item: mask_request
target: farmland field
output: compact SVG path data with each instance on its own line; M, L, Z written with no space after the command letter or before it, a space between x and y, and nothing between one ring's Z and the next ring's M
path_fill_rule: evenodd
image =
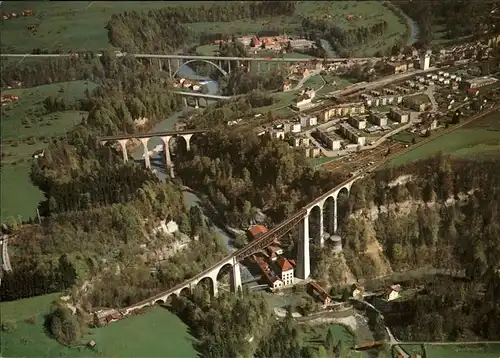
M194 339L188 334L188 329L179 318L165 309L158 307L152 308L143 314L131 317L111 324L105 327L94 329L84 338L79 346L70 348L61 345L56 341L47 336L43 326L43 314L48 312L51 303L58 295L54 294L28 299L1 303L2 315L7 317L12 321L17 321L15 329L10 332L2 333L1 355L9 357L56 357L61 356L78 358L83 357L163 357L195 358L197 354L193 345ZM95 340L97 344L93 350L84 345L91 340ZM24 321L29 317L31 321Z
M102 1L32 2L20 2L6 1L2 6L4 12L21 12L25 9L32 9L35 15L31 16L5 20L2 25L2 37L1 52L6 53L29 53L35 48L59 49L64 52L71 51L115 49L109 43L105 27L111 14L127 11L144 11L169 6L191 6L195 4L211 4L211 2L197 1L189 2L185 1L157 2L148 1L138 2L117 1L113 2ZM368 53L387 48L402 34L408 30L406 25L390 10L377 1L354 2L346 1L325 2L317 1L302 1L297 4L295 15L290 17L278 17L243 20L226 23L189 23L185 25L197 35L213 33L236 34L252 34L267 28L278 28L286 33L293 34L301 27L301 17L305 16L330 19L341 28L346 29L369 25L385 20L388 24L387 35L357 50ZM33 24L39 25L37 32L27 28ZM347 15L355 15L353 20L347 20Z
M390 161L390 165L399 165L434 155L440 152L454 156L459 157L475 158L479 159L491 156L498 156L500 153L500 111L496 111L486 116L478 119L450 133L397 157Z
M86 112L72 110L52 113L48 114L42 103L47 96L62 97L68 103L74 103L83 98L86 89L91 91L97 86L93 82L75 81L28 88L4 90L3 95L9 94L18 96L19 100L2 107L1 134L2 143L1 210L1 218L14 217L24 220L34 216L37 204L42 199L42 195L38 189L31 184L29 177L31 165L31 156L37 150L45 148L52 138L64 135L68 130L81 121L82 116L87 116Z

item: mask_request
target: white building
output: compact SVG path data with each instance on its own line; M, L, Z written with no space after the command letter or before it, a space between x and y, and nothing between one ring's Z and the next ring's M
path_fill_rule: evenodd
M292 265L286 258L282 257L277 260L279 267L280 265L281 273L281 281L282 281L284 285L289 285L293 284L294 273L294 269Z
M287 122L289 123L285 123L285 131L292 133L300 133L301 131L301 123L297 122L292 122L294 123Z
M317 117L313 116L301 116L300 119L300 125L303 127L308 127L317 125Z
M385 298L387 301L391 301L396 299L399 297L399 293L401 290L401 286L399 285L393 285L389 287L388 287L385 293Z

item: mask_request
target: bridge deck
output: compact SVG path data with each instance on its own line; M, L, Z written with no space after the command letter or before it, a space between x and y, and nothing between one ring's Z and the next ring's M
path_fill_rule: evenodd
M186 96L202 98L213 99L229 99L233 98L231 96L227 96L217 95L207 94L195 92L175 91L172 92L182 96Z
M209 131L208 129L204 130L194 130L176 131L154 132L147 133L141 134L128 134L112 136L107 136L99 137L98 140L103 141L117 140L137 138L137 139L142 138L147 138L167 136L194 134L205 133Z
M366 58L329 58L325 59L321 58L272 58L250 57L229 57L207 56L174 55L150 54L128 54L124 53L115 55L118 57L128 55L138 58L153 58L166 59L189 60L205 60L218 61L216 60L225 61L254 61L261 62L259 61L276 62L308 62L312 60L316 60L328 62L340 62L349 60L356 61L364 61L380 59L376 57ZM40 58L59 57L70 57L74 55L73 53L51 54L36 54L27 53L23 54L0 54L0 57L16 57L20 58L25 57L36 57ZM99 57L103 54L95 54Z

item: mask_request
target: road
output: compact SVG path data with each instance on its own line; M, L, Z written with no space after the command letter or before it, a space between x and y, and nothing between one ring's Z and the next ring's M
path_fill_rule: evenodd
M3 269L6 271L12 271L12 269L9 256L8 253L8 237L6 236L3 237L2 249L2 253Z

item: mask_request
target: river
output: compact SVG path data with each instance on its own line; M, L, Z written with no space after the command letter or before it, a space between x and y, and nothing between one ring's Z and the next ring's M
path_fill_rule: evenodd
M180 76L188 79L202 81L207 81L206 85L210 94L217 94L219 90L218 83L208 78L197 75L191 68L184 66L179 71ZM172 115L154 126L150 132L155 132L175 130L175 124L179 121L182 111ZM233 245L233 240L224 229L210 221L205 214L206 219L211 222L213 229L218 237L226 246L229 252L233 252L237 250ZM151 156L151 165L156 171L157 176L163 181L166 176L163 166L163 159L160 154L155 154ZM201 199L192 192L185 190L183 193L185 202L188 208L194 205L198 205L202 210L202 206L197 204ZM143 146L139 146L131 151L131 156L143 166ZM152 138L148 143L148 149L151 151L158 149L162 142L160 138ZM241 271L242 281L245 281L253 277L249 270L242 265Z

